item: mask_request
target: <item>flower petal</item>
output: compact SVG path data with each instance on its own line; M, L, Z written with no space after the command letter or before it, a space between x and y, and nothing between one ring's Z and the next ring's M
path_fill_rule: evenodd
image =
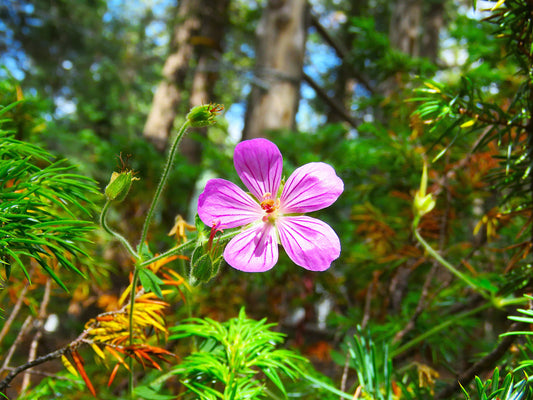
M291 174L284 187L280 198L281 206L281 212L286 213L303 213L315 211L329 206L336 201L344 189L343 181L337 176L333 167L325 163L319 162L313 162L304 165L298 168Z
M303 268L314 271L322 271L329 268L332 261L338 258L340 254L340 242L338 237L331 227L327 224L317 219L306 216L292 216L288 217L279 217L276 222L281 243L291 260Z
M265 193L271 193L275 198L280 184L283 162L281 153L275 144L265 139L258 138L241 142L236 146L234 154L234 164L237 172L242 181L252 194L260 201Z
M207 226L211 227L216 223L220 229L232 228L245 225L261 219L263 212L259 204L253 198L232 182L227 181L223 179L211 179L207 183L203 192L199 197L198 204L198 214L200 218Z
M224 258L229 265L236 269L246 272L263 272L272 268L276 263L278 259L278 246L274 226L269 223L262 223L244 231L236 236L229 242L224 251Z

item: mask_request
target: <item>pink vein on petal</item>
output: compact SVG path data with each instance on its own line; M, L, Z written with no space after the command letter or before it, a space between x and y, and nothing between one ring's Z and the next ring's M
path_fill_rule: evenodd
M329 206L336 201L344 189L344 185L341 179L337 176L333 167L325 163L319 162L313 162L304 165L296 169L287 181L284 188L280 199L281 203L281 207L284 213L303 213L315 211Z
M205 189L198 199L198 215L203 222L210 227L217 223L221 229L232 228L245 225L261 218L263 212L259 204L249 195L233 183L222 179L212 179L207 182Z
M281 179L282 168L283 162L281 153L275 144L265 139L259 138L241 142L236 146L234 156L234 164L239 176L245 185L258 200L261 200L265 193L270 193L276 195Z
M322 271L329 268L332 261L338 258L340 254L340 242L338 237L331 227L327 224L317 219L306 216L292 216L288 217L279 217L276 222L278 229L281 243L291 260L300 266L309 270L316 271Z
M261 223L242 232L236 236L229 242L224 251L224 258L229 265L236 269L246 272L263 272L272 268L276 263L278 259L278 247L274 227L270 224Z

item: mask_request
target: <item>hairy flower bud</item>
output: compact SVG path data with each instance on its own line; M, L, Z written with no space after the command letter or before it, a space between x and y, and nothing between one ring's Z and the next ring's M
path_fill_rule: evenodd
M139 178L135 178L133 170L129 170L118 173L119 172L113 172L110 181L105 189L105 194L109 201L123 202L128 193L134 180L139 180Z
M224 105L214 104L204 104L204 105L193 107L187 115L187 119L189 122L191 127L204 127L212 125L216 123L216 118L224 108Z

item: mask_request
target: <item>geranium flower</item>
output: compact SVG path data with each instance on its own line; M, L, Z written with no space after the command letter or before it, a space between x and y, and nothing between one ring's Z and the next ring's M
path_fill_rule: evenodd
M220 229L234 228L243 226L244 230L231 239L224 251L224 259L232 267L245 272L262 272L271 269L278 261L278 244L282 245L292 261L303 268L314 271L325 271L340 254L340 240L331 227L318 219L303 215L329 206L334 203L344 189L343 181L338 177L330 165L320 162L308 163L296 169L283 186L281 182L283 161L281 153L275 144L265 139L260 138L241 142L236 146L234 154L234 163L237 173L250 193L244 191L235 184L223 179L212 179L208 181L205 188L198 201L198 215L206 225Z

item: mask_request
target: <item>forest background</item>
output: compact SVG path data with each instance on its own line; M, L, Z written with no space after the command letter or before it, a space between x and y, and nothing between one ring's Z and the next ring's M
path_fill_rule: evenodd
M239 398L408 398L530 398L531 357L533 346L529 340L531 275L531 219L533 111L533 6L529 1L371 0L289 0L15 1L0 1L0 101L2 117L0 223L2 273L0 349L0 390L7 398L87 398L97 391L98 398L138 398L224 398L205 388L225 386L221 382L195 386L194 381L210 374L180 362L199 349L185 343L178 327L188 316L223 323L231 321L259 321L264 318L277 325L259 328L287 334L268 338L291 351L285 368L273 364L245 382L259 382L260 391ZM192 107L204 104L223 104L225 109L214 124L190 131L182 141L147 237L149 257L199 237L203 228L195 222L196 200L210 177L239 181L233 166L233 150L238 141L266 136L282 150L285 174L312 160L330 163L344 182L345 190L337 202L319 214L341 237L342 254L325 273L299 269L282 251L276 268L261 274L247 274L217 262L198 273L190 249L164 259L140 279L145 291L163 298L145 298L145 303L166 308L144 314L140 330L151 347L125 347L91 330L117 317L130 288L134 262L124 243L137 241L177 130ZM131 190L122 204L108 208L102 194L114 170L130 175ZM36 224L20 216L16 193L40 195L33 213L66 221L62 230L53 221ZM163 262L168 269L163 279L156 277ZM125 321L121 337L133 337Z

